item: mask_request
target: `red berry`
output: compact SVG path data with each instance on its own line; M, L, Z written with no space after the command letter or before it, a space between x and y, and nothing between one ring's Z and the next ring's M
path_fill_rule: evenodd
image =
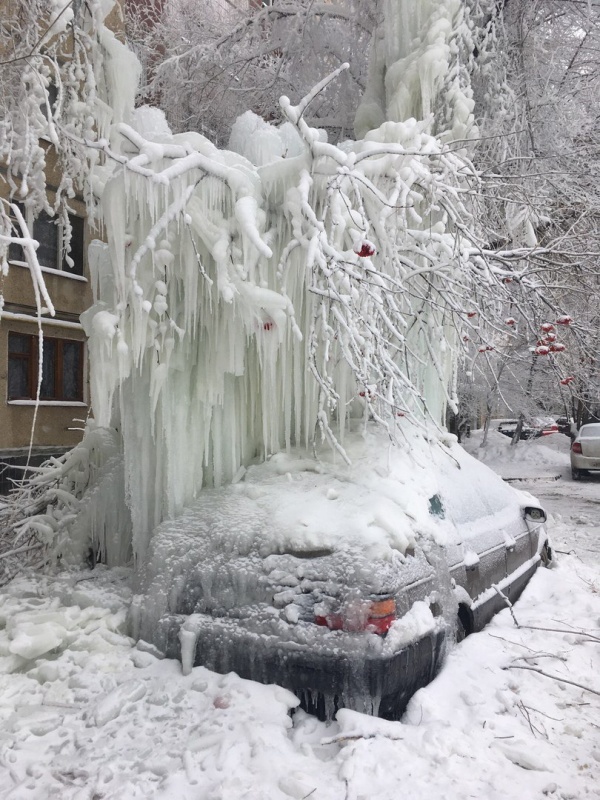
M360 257L369 257L375 254L376 250L375 245L371 242L367 240L359 240L354 247L354 252Z

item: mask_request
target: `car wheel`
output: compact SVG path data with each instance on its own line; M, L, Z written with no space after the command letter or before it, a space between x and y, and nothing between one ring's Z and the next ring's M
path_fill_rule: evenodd
M581 480L582 475L582 471L581 470L574 467L572 467L571 470L572 479L575 481Z
M552 551L550 546L548 542L546 541L543 546L540 555L541 562L545 567L549 568L553 565L552 558Z
M455 642L459 643L465 639L472 631L472 622L470 613L466 606L461 604L458 610L456 625Z

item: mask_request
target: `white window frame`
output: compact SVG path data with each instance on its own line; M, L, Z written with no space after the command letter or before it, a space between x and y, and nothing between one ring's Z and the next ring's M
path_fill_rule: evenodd
M61 277L88 283L88 281L85 275L85 262L82 266L84 274L80 275L68 271L63 268L63 246L64 228L62 223L58 222L57 226L58 232L58 237L57 248L55 256L55 264L51 266L40 262L40 268L46 273L59 275ZM33 210L21 203L20 207L31 236L33 236L33 226L37 218L34 217ZM29 267L26 261L11 258L8 262L12 265L22 267ZM85 218L71 212L71 216L83 220L84 225L83 234L85 238ZM11 215L11 218L17 227L15 218ZM18 235L22 235L21 234L17 226ZM82 250L84 250L85 242L83 242Z

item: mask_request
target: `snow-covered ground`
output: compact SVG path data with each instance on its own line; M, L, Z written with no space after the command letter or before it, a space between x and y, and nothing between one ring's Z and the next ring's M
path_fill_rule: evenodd
M299 711L289 716L296 699L283 689L216 674L199 667L183 677L179 663L157 658L149 647L134 642L122 633L129 594L126 569L18 579L0 594L0 798L15 800L83 800L153 798L173 800L372 800L425 800L529 800L549 798L599 798L600 590L597 508L600 500L600 479L574 484L568 476L568 439L560 434L511 447L508 439L494 433L482 458L506 477L534 479L517 485L539 495L552 514L550 527L557 558L555 569L540 569L513 611L504 611L482 632L471 636L453 650L437 680L415 695L402 722L392 723L344 710L332 724L321 723ZM465 445L479 454L477 431Z

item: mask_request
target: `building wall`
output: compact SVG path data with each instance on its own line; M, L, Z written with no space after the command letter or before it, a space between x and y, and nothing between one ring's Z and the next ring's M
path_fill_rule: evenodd
M82 422L88 415L87 352L83 360L83 402L42 401L35 414L35 400L8 400L8 376L9 370L8 345L10 333L36 335L38 330L35 299L30 273L27 267L12 263L7 276L0 275L0 293L4 299L4 309L0 318L0 482L2 478L2 462L19 460L32 439L35 451L41 457L53 452L59 453L76 444L82 437ZM55 318L43 315L42 324L43 336L85 342L85 336L78 316L92 304L92 297L87 260L87 249L91 238L98 238L98 231L91 234L87 224L84 224L83 275L78 276L51 269L43 270L44 279L56 312ZM46 153L46 177L50 205L54 200L53 187L60 186L61 178L52 146L42 140ZM125 30L123 8L125 0L117 0L105 23L123 40ZM85 219L85 207L81 198L74 198L68 203L75 214ZM0 197L8 200L8 184L1 173L6 172L6 166L0 163ZM10 7L10 0L0 0L0 12ZM35 428L32 433L34 414L36 418ZM10 40L5 40L9 42L9 56L12 52Z
M27 334L36 332L36 326L30 323L3 318L0 324L0 395L4 401L0 405L0 460L7 454L2 451L29 446L35 409L35 401L7 401L8 353L8 331ZM75 420L85 420L88 409L86 402L57 402L41 401L37 414L33 440L34 446L72 446L78 443L82 436L82 423ZM44 334L60 338L84 341L83 331L70 328L43 326ZM84 400L88 394L84 389Z
M4 297L5 304L0 323L0 460L10 454L5 451L27 447L30 442L35 409L35 400L8 400L8 341L10 332L35 335L38 330L34 292L30 273L27 267L11 263L7 277L0 277L0 292ZM84 223L83 260L83 276L73 275L51 269L43 269L43 276L56 313L54 319L47 315L42 316L42 328L44 336L70 340L86 341L78 316L92 304L92 298L87 261L87 249L90 239L88 225ZM81 438L83 424L75 420L85 419L88 413L87 358L84 357L83 401L41 401L37 412L33 440L34 446L57 447L74 446ZM69 203L76 215L85 218L85 208L82 200L74 199ZM49 147L47 176L55 180L52 152ZM51 187L48 200L54 200ZM0 180L0 187L6 184ZM0 196L5 196L0 188Z

